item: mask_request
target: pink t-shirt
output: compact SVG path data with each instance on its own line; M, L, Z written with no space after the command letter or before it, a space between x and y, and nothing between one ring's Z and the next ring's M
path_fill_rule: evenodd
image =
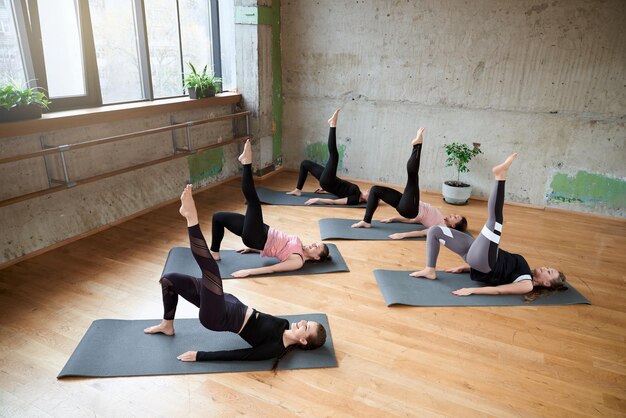
M431 205L427 203L420 201L419 204L419 214L415 219L425 227L430 228L431 226L440 225L445 226L445 221L443 216L439 210Z
M304 259L301 240L295 236L286 234L270 227L268 233L267 241L260 256L267 257L276 257L282 262L286 260L291 254L298 254Z

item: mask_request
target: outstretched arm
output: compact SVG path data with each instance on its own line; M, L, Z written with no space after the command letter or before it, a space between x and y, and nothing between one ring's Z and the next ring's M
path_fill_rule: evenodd
M347 205L348 201L348 198L331 199L321 198L311 198L305 202L305 205L323 204L334 205Z
M245 277L252 275L270 274L272 273L279 272L292 271L300 269L304 264L303 258L296 254L291 254L288 259L284 261L270 266L262 267L251 269L246 269L233 272L231 275L238 278Z
M524 294L529 293L533 288L532 280L524 280L519 282L496 286L490 286L471 288L463 288L452 292L452 294L459 296L465 296L474 294L493 295L518 294Z
M423 237L427 237L428 229L424 229L424 230L417 231L413 231L402 233L395 233L388 236L392 239L402 239L415 237L419 238Z
M259 253L262 251L260 250L247 247L243 247L245 248L238 249L237 252L238 253L242 254L251 253Z
M416 218L411 218L411 219L400 216L395 216L397 217L394 217L383 219L379 222L386 223L391 223L395 222L404 223L417 224L422 223Z

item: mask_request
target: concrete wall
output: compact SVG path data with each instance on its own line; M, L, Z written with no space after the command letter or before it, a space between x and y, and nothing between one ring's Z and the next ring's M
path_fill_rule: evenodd
M419 126L427 127L421 165L421 184L423 189L440 190L442 181L453 178L452 168L444 168L443 144L451 141L480 142L484 153L470 163L471 172L461 177L474 186L474 195L487 196L491 185L490 167L512 151L521 153L507 186L508 200L612 216L626 216L626 135L624 127L626 108L626 36L623 27L626 20L626 3L621 0L520 1L482 0L369 1L363 0L349 2L292 0L281 3L284 112L283 148L286 167L296 168L302 158L319 159L327 136L326 121L336 107L342 107L338 128L338 141L343 154L341 174L348 177L404 185L410 140Z
M173 160L9 205L0 208L0 264L107 225L178 197L184 185L192 179L196 187L202 187L215 181L237 175L239 168L236 159L239 149L236 143L224 147ZM70 180L76 181L173 155L172 133L167 132L68 152L66 158ZM40 134L0 139L0 155L6 157L41 150L40 135L44 134L46 144L52 147L170 125L170 112L157 116L48 132ZM34 158L0 165L0 201L49 187L43 158ZM196 149L217 142L218 138L232 139L232 122L226 121L191 127L192 148ZM198 110L183 111L172 114L176 123L232 113L231 105ZM48 159L53 178L64 178L59 160L56 156ZM186 146L183 130L178 130L175 139L179 147Z

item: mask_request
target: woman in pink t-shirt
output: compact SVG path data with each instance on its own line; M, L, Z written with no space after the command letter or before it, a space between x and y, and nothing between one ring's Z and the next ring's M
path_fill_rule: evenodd
M242 190L247 202L246 215L229 212L218 212L213 215L212 224L212 242L210 250L214 260L220 260L219 251L225 228L242 238L243 242L248 248L238 251L242 253L253 251L261 252L261 256L278 258L280 262L270 266L241 270L232 273L232 277L241 277L278 272L298 270L303 266L306 261L323 261L329 258L329 248L322 242L304 245L298 236L288 235L263 223L261 203L256 192L251 168L252 154L249 140L245 142L244 150L239 159L243 166L242 183Z
M374 186L370 191L363 220L352 225L353 228L370 228L373 215L381 199L396 209L402 217L393 217L380 221L386 223L392 222L419 223L425 226L425 230L391 234L390 239L401 239L411 237L425 237L429 227L439 225L463 231L467 230L467 219L461 215L453 214L444 217L439 210L427 203L420 201L419 178L419 167L424 128L420 128L411 143L412 147L412 152L407 164L407 182L403 194L389 187L379 186Z

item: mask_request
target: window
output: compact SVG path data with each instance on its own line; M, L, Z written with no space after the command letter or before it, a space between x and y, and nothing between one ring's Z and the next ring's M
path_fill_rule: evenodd
M19 86L26 84L26 71L21 57L19 40L15 23L14 14L10 2L0 3L0 23L1 27L0 42L0 83L16 82Z
M13 15L18 31L14 31L10 48L5 35L0 40L1 53L0 79L11 73L13 78L35 80L37 85L45 89L52 100L51 110L57 110L180 96L186 95L182 80L189 68L187 63L191 62L198 68L206 65L221 77L221 57L218 0L31 0L27 2L14 0L6 2L15 8L15 13L0 11L0 21ZM21 8L20 4L28 4L26 9Z

